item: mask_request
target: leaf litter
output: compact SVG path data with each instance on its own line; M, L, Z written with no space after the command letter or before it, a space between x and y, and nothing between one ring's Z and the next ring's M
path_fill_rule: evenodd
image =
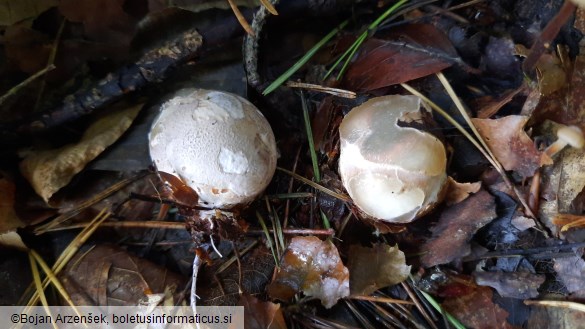
M138 181L110 195L83 183L94 181L102 188L134 172L120 168L119 176L111 175L116 163L130 162L123 151L108 153L109 173L96 169L105 149L115 149L137 112L102 128L109 137L73 139L69 131L82 131L96 116L59 125L44 136L19 133L34 107L51 109L64 96L106 76L125 78L118 67L142 52L135 42L147 22L163 31L162 44L173 34L166 27L185 19L192 26L209 7L218 8L206 21L223 27L202 30L204 52L197 49L183 58L196 59L180 69L220 71L259 54L239 54L239 39L227 40L232 31L244 32L223 3L177 4L185 12L156 1L94 0L73 7L73 1L45 2L35 11L22 7L2 18L7 29L2 51L9 60L0 88L5 91L44 67L55 50L57 69L45 78L50 84L33 84L17 93L4 105L1 141L6 162L2 163L0 227L12 235L17 227L26 244L52 244L36 237L33 223L25 220L35 209L43 209L35 217L47 220L75 209L91 209L72 216L77 221L107 207L119 222L111 235L95 233L98 252L107 243L118 243L140 256L132 256L124 250L116 253L139 263L148 258L159 264L129 269L93 258L91 251L77 263L88 268L97 267L108 283L139 293L118 297L104 285L83 294L92 297L91 304L134 303L149 291L163 299L185 297L160 285L168 275L182 285L189 272L194 252L202 261L198 292L206 305L246 305L246 328L316 327L315 321L356 326L403 325L412 314L435 326L443 315L452 325L479 328L509 328L516 325L547 323L560 328L578 324L578 315L553 306L529 305L532 317L515 310L522 299L564 298L577 302L583 295L583 210L582 150L567 149L548 159L542 149L554 141L557 124L584 126L582 82L584 57L579 53L577 28L583 25L583 10L576 11L576 25L566 24L553 45L535 61L536 72L521 72L521 62L533 54L532 42L560 8L560 3L545 5L548 1L415 4L376 23L376 28L364 31L359 24L371 25L377 13L388 9L353 3L354 22L344 23L344 31L315 52L305 66L292 73L291 79L335 87L359 93L353 101L320 94L317 90L307 90L316 152L307 149L307 135L298 110L300 98L290 89L283 86L260 98L263 84L258 84L255 99L275 129L281 154L279 165L308 181L321 172L322 182L296 181L283 172L276 175L266 193L272 196L231 212L215 212L215 223L202 219L192 205L197 196L167 195L156 174L137 176ZM322 194L326 189L345 196L336 168L339 151L338 126L345 113L373 95L406 93L395 85L406 81L450 113L451 101L432 74L443 72L466 105L473 121L521 197L535 191L536 209L525 210L501 177L494 176L485 162L448 168L451 179L443 204L412 224L382 227L361 216L350 200ZM299 53L297 40L304 40L306 50L315 44L314 35L324 36L348 17L349 11L311 12L324 20L298 22L308 10L300 5L294 15L277 6L279 17L271 17L264 28L252 25L261 39L259 71L267 83L278 76L292 59L281 57ZM186 77L162 75L153 80L165 78L164 84L142 90L143 84L119 93L128 103L139 104L135 95L152 97L153 103L178 86L202 83ZM314 81L315 73L334 62L347 42L366 35L341 80ZM452 163L460 163L459 154L472 158L471 152L462 148L465 138L437 116L438 127L431 132L445 144ZM128 232L146 218L157 219L161 228L169 222L185 222L190 229L170 234L146 230L144 234ZM66 145L78 146L51 153L32 152L26 161L19 160L15 149L37 145ZM217 88L235 90L246 97L242 71L237 78L218 82ZM61 222L56 233L66 241L72 237ZM125 282L115 275L123 272L141 279ZM409 275L417 284L414 292L404 287ZM224 41L223 58L210 46ZM256 212L266 219L267 226L260 230ZM186 192L180 182L173 182L170 190ZM426 311L434 301L444 312ZM505 261L515 251L521 262ZM433 301L420 297L420 290L432 295ZM356 294L370 299L348 302ZM138 169L137 161L119 167ZM237 4L252 8L256 5L243 0ZM64 19L63 34L55 33ZM140 139L133 137L128 145L137 145ZM333 234L317 238L324 230ZM244 16L256 10L243 9ZM96 194L105 201L92 200Z

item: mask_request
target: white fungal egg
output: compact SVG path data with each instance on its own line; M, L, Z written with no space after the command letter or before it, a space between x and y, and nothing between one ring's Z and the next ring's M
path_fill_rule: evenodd
M407 223L431 209L440 200L443 187L446 181L446 154L444 146L437 138L430 134L411 127L400 127L397 122L404 117L420 117L421 100L415 96L390 95L371 99L350 111L344 118L339 128L340 138L340 148L339 171L344 186L359 209L366 215L375 219L396 223Z
M239 204L246 204L254 200L269 184L275 171L277 158L277 152L274 134L268 122L258 109L246 99L227 92L196 89L183 89L162 105L160 114L154 122L149 135L149 143L150 155L158 170L176 176L197 193L199 198L199 205L212 208L228 209Z

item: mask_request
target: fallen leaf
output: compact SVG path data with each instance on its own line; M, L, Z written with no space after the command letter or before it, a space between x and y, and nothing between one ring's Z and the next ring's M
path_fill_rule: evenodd
M580 311L557 307L532 305L530 308L531 310L530 316L525 327L533 329L548 329L552 328L559 329L585 329L585 313Z
M442 32L432 25L424 24L411 24L388 36L387 40L378 38L370 38L363 43L356 58L351 64L345 76L343 85L346 89L363 92L372 90L408 81L438 72L450 66L459 60L457 53L447 36Z
M59 2L58 0L20 0L16 1L12 0L0 0L0 26L9 26L26 19L31 19L35 18L49 8L57 6Z
M87 0L83 1L69 0L62 0L59 4L59 10L69 21L83 24L85 34L89 39L123 45L129 45L134 33L137 20L125 12L125 0Z
M553 163L551 158L539 151L537 149L534 143L523 130L528 118L524 116L513 115L495 119L483 119L473 118L472 121L496 157L506 170L513 170L525 177L531 177L537 169L544 165L549 165Z
M120 306L136 306L141 300L147 300L148 295L158 294L167 291L171 291L176 303L179 299L180 292L186 283L184 278L148 261L132 255L122 249L112 246L99 245L85 253L78 253L68 264L60 276L75 305Z
M561 157L561 161L556 161L551 172L543 171L543 176L541 189L542 193L545 197L540 203L540 209L539 214L541 219L555 235L560 228L554 224L555 218L560 214L569 214L574 212L572 204L575 199L585 187L585 153L581 150L569 148L562 151Z
M72 178L109 146L115 142L129 127L143 105L139 104L121 111L116 111L95 121L85 132L80 141L76 144L67 145L57 149L34 152L28 155L20 164L20 169L23 175L30 183L39 196L47 202L53 194L70 182Z
M448 191L446 195L444 200L447 205L452 205L460 202L468 198L471 194L476 193L480 190L481 186L481 182L469 183L460 183L454 180L452 177L448 176Z
M383 244L376 244L373 248L369 248L356 245L350 246L348 261L348 265L350 276L350 290L352 295L369 295L379 289L399 283L405 280L410 273L411 266L406 265L404 253L398 249L398 245L393 247Z
M25 223L18 217L14 208L15 198L15 187L14 183L5 178L0 178L0 234L8 232L16 231L17 228L24 227Z
M554 270L556 271L557 275L563 283L571 295L576 298L585 298L585 261L581 257L573 256L574 257L554 258Z
M421 262L427 267L448 263L458 258L468 255L471 252L469 243L476 232L495 218L496 218L495 205L495 198L485 191L481 190L467 199L448 208L442 213L436 226L431 229L434 236L422 246L422 251L426 253L421 257Z
M312 236L298 237L293 238L282 258L281 267L272 283L268 286L268 294L273 298L284 300L290 300L298 291L303 291L305 295L319 298L326 308L333 307L339 298L349 296L349 270L343 265L336 247L329 241L324 241Z
M476 272L473 273L475 281L478 285L491 287L497 290L500 296L510 298L523 299L536 298L539 294L537 290L545 280L545 275L534 274L527 272L513 272L509 273L505 272Z
M0 246L3 246L9 248L21 250L25 251L29 248L25 245L20 236L16 231L9 231L11 232L0 233Z
M513 328L507 321L509 313L493 302L492 299L493 294L491 289L486 287L475 286L470 293L458 297L445 300L442 305L446 311L452 314L468 328L483 329L506 328Z
M6 58L15 66L22 71L30 74L35 73L46 67L51 50L51 41L48 36L38 31L34 30L26 24L16 24L6 28L4 36L4 49Z
M277 304L267 301L268 302L263 302L251 295L243 292L240 297L240 301L238 302L238 306L244 306L244 328L249 329L285 329L287 328L282 311L279 304Z
M528 217L522 216L518 216L511 219L511 224L520 231L524 231L535 226L536 224L534 220L534 219Z

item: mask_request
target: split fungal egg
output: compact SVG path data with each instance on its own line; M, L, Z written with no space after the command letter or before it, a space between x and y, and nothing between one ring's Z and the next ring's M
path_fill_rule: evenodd
M227 92L196 89L182 89L162 105L160 113L152 125L149 137L150 156L159 171L174 175L198 194L200 206L214 208L229 209L236 205L250 203L268 186L276 169L277 152L274 134L268 122L258 109L246 99Z
M344 186L358 208L366 215L375 219L393 223L408 223L427 212L437 203L441 201L442 191L447 180L446 169L446 152L443 144L434 136L426 132L410 127L399 126L398 122L410 118L420 118L422 102L417 96L390 95L373 98L353 109L345 116L339 128L340 142L339 172Z

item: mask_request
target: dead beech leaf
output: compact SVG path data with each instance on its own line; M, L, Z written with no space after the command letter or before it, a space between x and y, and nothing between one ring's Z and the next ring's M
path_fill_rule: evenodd
M529 117L516 115L512 115L496 119L481 119L473 118L472 121L496 157L501 163L506 170L513 170L525 177L531 177L537 169L544 165L549 165L553 163L551 158L539 151L523 129Z
M57 0L20 0L16 1L12 0L0 0L0 26L8 26L26 19L36 18L40 14L50 8L58 5L59 1Z
M527 272L513 272L509 273L505 272L479 272L475 271L473 275L477 284L481 286L488 286L497 290L499 295L503 297L521 299L528 299L537 297L539 293L537 289L545 282L545 275L534 274Z
M436 226L431 229L434 236L422 246L422 251L426 253L420 258L424 266L429 267L436 265L448 263L458 258L468 255L470 252L469 242L477 231L496 217L495 204L495 198L483 189L467 199L448 208L442 213Z
M448 176L448 191L445 197L445 203L448 205L452 205L460 202L466 199L470 195L479 191L481 187L481 182L469 183L460 183L454 180L452 177Z
M313 236L293 238L282 258L281 267L272 283L268 286L268 294L273 298L283 300L290 300L298 291L303 291L305 295L319 298L326 308L330 308L341 298L349 296L349 270L343 265L336 247L329 241L323 241Z
M350 290L352 295L369 295L379 289L399 283L405 280L410 273L411 266L406 265L404 253L399 250L398 246L391 246L383 244L376 244L373 248L369 248L356 245L350 246L348 261L348 266L350 274Z
M402 28L385 39L371 38L363 43L357 57L349 67L344 79L344 88L361 92L373 90L422 77L438 72L452 65L459 58L455 49L445 34L432 25L426 24L411 24Z
M47 202L53 194L70 182L72 178L109 146L115 142L129 127L143 105L139 104L121 111L116 111L95 121L85 132L80 141L76 144L67 145L57 149L35 152L28 155L20 164L20 169L23 175L30 183L39 196Z
M174 303L178 300L180 292L186 283L184 278L161 267L151 262L132 255L126 251L115 246L99 245L87 253L79 253L70 261L65 269L59 276L70 295L75 305L118 306L136 306L141 301L148 300L148 295L159 294L168 294L174 296Z
M71 0L62 0L59 4L59 10L69 21L83 24L85 35L94 40L124 45L128 45L133 37L137 20L125 12L124 8L126 0L87 0L83 1Z
M474 289L470 289L471 293L459 296L455 298L450 298L445 300L442 305L446 311L450 313L458 319L467 328L483 329L506 328L504 329L513 328L507 321L509 313L493 302L492 299L493 293L491 288L478 286L474 285Z
M554 260L554 269L562 282L573 297L580 298L585 298L585 260L577 256L572 257L556 258Z
M285 329L287 328L282 311L279 304L277 304L267 301L268 302L263 302L251 295L243 292L240 297L240 301L238 302L238 306L244 306L244 328L249 329Z

